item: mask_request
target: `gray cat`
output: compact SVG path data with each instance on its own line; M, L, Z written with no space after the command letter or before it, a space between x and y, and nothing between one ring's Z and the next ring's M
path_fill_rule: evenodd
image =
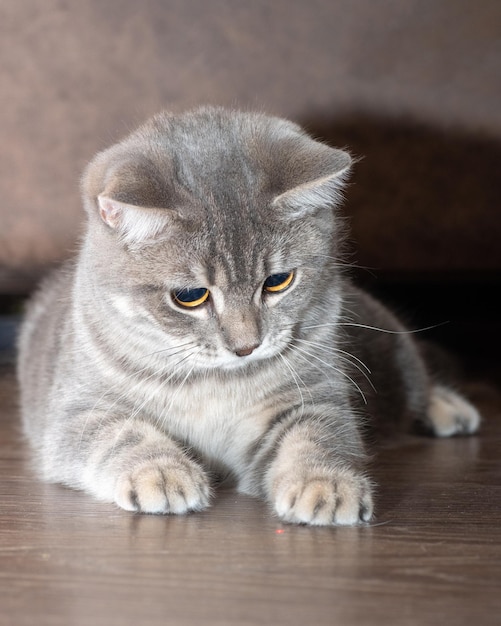
M19 372L24 429L36 452L43 478L85 490L101 500L114 502L126 510L153 513L183 513L207 508L215 479L232 479L241 492L265 498L283 521L323 525L369 521L373 514L372 483L367 475L364 435L371 428L392 432L419 420L438 437L476 431L480 420L477 411L457 393L431 381L412 335L381 305L352 285L343 262L344 223L335 210L352 160L347 153L316 142L291 122L261 115L206 108L179 115L159 114L119 144L96 156L83 177L83 198L89 224L78 256L46 280L30 305L20 338Z

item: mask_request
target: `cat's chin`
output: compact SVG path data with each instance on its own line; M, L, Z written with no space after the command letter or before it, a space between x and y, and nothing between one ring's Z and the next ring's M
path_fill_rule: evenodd
M244 356L240 356L230 353L216 357L209 363L205 366L205 371L210 370L224 372L240 372L246 368L254 368L264 364L277 356L281 350L277 349L262 349L262 347L256 350L252 353Z
M245 368L250 367L254 367L263 363L276 355L256 355L252 354L250 355L241 357L236 355L230 355L226 358L224 357L219 359L214 363L213 368L215 370L219 370L228 372L235 371L240 371Z

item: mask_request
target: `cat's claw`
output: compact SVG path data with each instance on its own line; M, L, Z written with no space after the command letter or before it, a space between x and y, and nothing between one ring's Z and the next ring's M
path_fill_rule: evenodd
M174 461L167 457L144 462L130 471L122 474L117 482L115 490L115 501L122 508L126 510L147 513L168 514L166 513L182 514L203 509L209 505L210 491L209 481L199 466L190 460Z
M371 520L373 507L370 482L363 476L346 469L330 469L326 468L307 477L283 476L275 481L274 510L282 520L291 523L318 525L353 525Z

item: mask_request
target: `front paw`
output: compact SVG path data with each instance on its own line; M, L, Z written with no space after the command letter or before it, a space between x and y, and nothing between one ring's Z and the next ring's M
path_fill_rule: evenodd
M146 513L168 513L181 514L206 508L209 504L210 486L207 477L201 468L194 462L187 458L173 457L166 456L145 461L120 476L116 484L115 493L115 501L122 509Z
M366 477L347 468L317 468L308 470L296 470L277 476L273 482L272 489L272 500L275 511L281 519L287 522L315 525L353 525L363 521L369 521L373 512L373 507L370 483Z

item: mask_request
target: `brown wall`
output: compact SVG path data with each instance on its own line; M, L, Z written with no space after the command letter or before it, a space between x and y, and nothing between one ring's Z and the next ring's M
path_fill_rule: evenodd
M0 196L0 293L26 292L46 269L74 250L82 221L78 188L80 171L93 154L163 107L176 110L199 104L211 103L258 109L293 118L334 144L347 146L364 158L358 165L346 202L358 248L358 263L386 271L410 273L478 271L495 271L501 269L501 227L498 208L501 134L500 43L501 5L498 0L379 0L210 0L87 0L83 2L51 0L0 1Z

